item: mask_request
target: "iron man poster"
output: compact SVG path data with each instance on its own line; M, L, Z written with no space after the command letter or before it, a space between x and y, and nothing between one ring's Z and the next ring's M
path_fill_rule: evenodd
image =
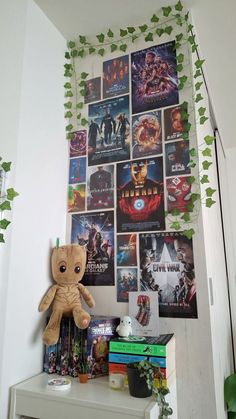
M136 160L117 164L117 232L129 232L150 231L165 230L164 203L163 174L163 161L162 157L157 157L148 159Z

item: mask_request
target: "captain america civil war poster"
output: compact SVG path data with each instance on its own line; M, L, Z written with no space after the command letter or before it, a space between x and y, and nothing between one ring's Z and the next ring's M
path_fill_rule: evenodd
M133 160L129 162L121 163L117 164L117 232L123 232L150 231L161 230L165 229L164 202L163 175L163 160L161 156L153 158L138 160Z
M178 104L179 102L178 84L176 66L176 52L174 51L175 41L171 41L160 45L151 47L146 49L134 52L131 55L132 94L132 113L135 114L172 105Z
M111 99L110 99L89 105L88 110L89 121L88 140L88 165L90 166L119 161L128 160L130 157L130 132L129 109L129 95Z

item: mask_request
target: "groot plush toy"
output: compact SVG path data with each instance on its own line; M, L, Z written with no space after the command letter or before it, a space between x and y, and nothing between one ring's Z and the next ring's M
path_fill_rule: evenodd
M50 287L50 288L42 299L39 305L39 311L42 312L49 308L50 305L53 301L51 316L43 334L43 340L46 345L51 345L57 343L59 336L61 319L63 314L68 314L72 313L74 318L75 323L79 328L84 329L88 327L90 320L90 315L81 308L81 294L89 307L94 307L95 303L90 293L83 285L79 283L82 279L85 270L86 260L86 251L85 247L73 244L54 248L51 259L52 269L52 274L54 279L57 284Z

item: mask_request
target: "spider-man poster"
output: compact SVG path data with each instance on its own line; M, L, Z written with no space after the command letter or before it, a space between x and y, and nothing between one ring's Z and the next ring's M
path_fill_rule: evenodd
M187 182L187 178L188 177L184 176L182 177L178 177L170 178L166 180L167 200L167 211L170 212L175 209L179 210L182 214L182 212L187 212L187 205L191 203L191 186L192 185Z
M168 106L178 104L179 102L178 84L176 66L176 54L174 50L175 42L170 42L131 53L132 94L132 113L134 114L144 112L148 110L157 109Z
M147 159L135 160L117 165L117 232L124 232L149 231L161 230L165 230L164 203L163 174L163 162L162 157L156 157Z

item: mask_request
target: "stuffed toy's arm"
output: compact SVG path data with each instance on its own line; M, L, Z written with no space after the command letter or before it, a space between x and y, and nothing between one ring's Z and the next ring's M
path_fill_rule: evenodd
M40 303L38 308L39 312L42 312L46 310L50 305L54 298L58 287L57 285L53 285L53 286L49 288L49 289L43 297Z
M94 307L95 306L95 302L92 296L88 290L81 284L79 282L78 287L78 288L82 295L85 301L90 308Z

